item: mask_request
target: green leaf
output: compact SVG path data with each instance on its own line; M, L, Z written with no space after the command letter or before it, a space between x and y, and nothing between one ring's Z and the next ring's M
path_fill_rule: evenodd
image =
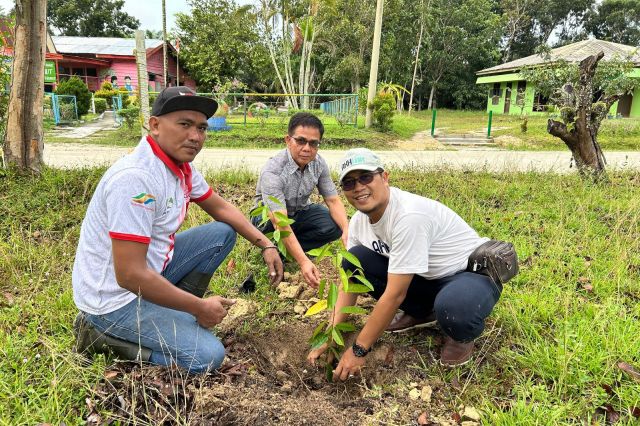
M278 229L276 229L273 233L273 239L277 241L280 241L281 239L281 231Z
M264 222L265 224L269 219L268 212L266 208L263 208L261 213L262 219Z
M284 241L280 240L276 242L279 250L283 255L285 258L288 257L288 253L286 247L283 242Z
M342 332L350 332L355 331L355 327L352 323L342 322L335 325L334 328L339 330Z
M359 284L349 283L349 285L346 291L346 292L351 293L367 293L371 291L371 289L364 285Z
M361 264L357 257L351 253L346 250L342 250L340 253L344 258L352 264L359 268L362 268Z
M317 302L306 311L305 316L311 316L316 314L326 309L327 307L327 303L328 303L326 299L322 299Z
M324 298L324 293L326 285L326 279L321 279L318 289L318 298L320 299Z
M287 236L291 235L291 232L290 231L286 231L280 230L280 235L281 239L284 238L289 237Z
M344 346L344 341L340 331L335 328L333 328L332 331L332 335L333 339L338 345L343 346Z
M325 376L328 382L332 383L333 381L333 366L329 363L328 362L325 366Z
M347 275L345 271L341 268L338 269L340 278L343 288L344 291L348 291L349 284L349 280Z
M363 308L355 306L346 306L341 309L341 313L350 314L367 314L367 310Z
M274 215L278 221L279 224L279 221L284 221L288 220L288 216L285 214L279 211L276 211L275 210Z
M283 203L277 198L272 196L268 196L268 199L273 202L273 203L279 205L277 206L285 207Z
M310 341L312 341L321 333L328 323L328 321L323 321L315 328L311 338Z
M374 287L366 277L360 273L353 276L353 278L357 279L358 280L366 286L372 291L374 290Z
M259 206L250 211L250 216L253 217L261 216L264 207L259 205Z
M333 283L331 283L329 289L328 295L326 300L328 309L331 310L335 307L335 304L337 300L338 294L338 287Z
M310 250L306 253L311 256L315 256L316 258L316 263L325 257L326 257L330 249L330 244L327 244L323 246L315 249Z
M325 333L320 333L315 339L310 342L310 345L312 349L316 349L328 342L329 338L329 335Z

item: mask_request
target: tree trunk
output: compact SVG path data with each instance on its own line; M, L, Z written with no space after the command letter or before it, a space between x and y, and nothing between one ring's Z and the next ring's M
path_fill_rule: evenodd
M424 18L421 13L421 19L419 36L416 51L414 70L412 80L410 96L408 112L411 113L414 93L415 84L418 66L420 49L422 41L424 25ZM422 7L422 0L421 2L421 9Z
M384 0L377 0L373 42L368 91L367 105L365 119L365 127L370 128L373 123L373 118L372 109L368 107L373 101L376 94L377 84L378 67L380 48L381 30L382 24Z
M431 110L433 106L433 99L435 94L436 86L437 85L433 84L431 90L429 98L428 105L427 109Z
M167 47L167 43L166 20L166 0L162 0L162 14L163 36L163 70L164 88L168 87L169 83L168 78L168 68Z
M43 134L42 119L44 88L44 71L46 40L46 0L22 0L16 2L15 12L16 18L14 49L10 95L8 108L7 129L3 151L6 165L14 165L23 170L29 170L35 173L40 173L43 163Z
M572 152L573 158L580 173L584 175L598 177L602 175L605 168L606 160L597 139L597 135L600 123L613 103L620 96L612 96L607 99L604 111L594 111L593 96L593 79L598 63L603 58L604 52L587 57L579 64L580 80L579 85L576 89L577 98L574 125L570 128L564 123L549 118L547 128L548 133L561 139Z

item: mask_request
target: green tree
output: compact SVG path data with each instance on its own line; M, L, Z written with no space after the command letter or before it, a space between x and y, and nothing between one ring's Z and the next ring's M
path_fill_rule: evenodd
M640 45L640 1L636 0L605 0L590 11L586 16L585 30L596 38L618 43L636 46Z
M190 0L191 14L176 14L177 31L181 41L180 60L204 90L210 90L217 84L236 78L248 85L253 90L263 90L271 85L274 80L270 62L264 42L257 30L257 17L251 6L238 6L231 0Z
M136 18L123 11L124 0L48 0L47 15L49 26L62 35L71 36L102 37L131 37L134 30L138 28L140 23Z
M60 95L70 95L75 96L78 113L78 116L86 115L89 110L91 102L91 93L84 82L77 76L72 76L72 77L60 83L56 89L56 93Z
M611 106L624 95L632 92L638 85L637 79L628 77L635 64L629 58L622 60L617 59L600 63L605 53L601 53L587 57L578 64L562 61L532 68L521 70L521 76L541 93L549 98L550 104L556 106L560 113L560 120L549 118L547 125L548 133L561 139L571 151L579 171L586 176L600 177L604 171L605 159L597 139L600 126L609 113Z

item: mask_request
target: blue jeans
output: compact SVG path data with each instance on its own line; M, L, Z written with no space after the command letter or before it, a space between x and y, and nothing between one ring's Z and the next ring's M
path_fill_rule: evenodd
M104 333L123 340L135 343L152 351L149 361L153 364L166 366L175 364L186 369L191 373L205 372L220 367L225 355L225 349L217 337L210 331L200 326L193 315L154 304L139 297L115 311L102 315L94 315L86 314L86 318L95 328ZM213 222L176 234L173 259L161 274L174 285L193 270L212 275L231 250L236 242L236 232L228 225L221 222Z
M342 236L342 231L332 218L329 211L325 206L318 204L311 204L304 209L300 210L287 217L296 221L290 226L304 252L321 247L328 243L335 241ZM252 222L260 231L266 234L275 230L271 221L266 222L261 228L259 224L262 219L261 217L252 217Z
M406 314L416 318L424 318L434 311L439 325L446 334L455 340L461 342L469 342L480 336L484 329L485 320L490 314L501 295L502 287L494 283L488 276L470 272L462 271L450 276L431 280L414 274L405 298L400 307ZM369 293L374 299L379 299L386 289L387 281L388 258L377 253L363 246L355 246L349 250L360 261L366 277L374 287L374 291ZM342 267L348 270L355 270L355 266L344 259Z

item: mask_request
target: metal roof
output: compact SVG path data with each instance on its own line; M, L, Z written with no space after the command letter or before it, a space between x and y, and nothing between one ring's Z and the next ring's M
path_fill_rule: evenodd
M480 75L503 73L509 71L517 70L527 66L553 62L560 60L565 60L569 62L579 62L587 57L603 51L604 55L603 60L610 60L616 58L623 59L628 55L633 54L631 60L637 64L640 64L640 54L636 47L596 39L590 39L556 48L550 51L550 59L546 60L542 55L537 54L529 56L479 71L475 74Z
M87 37L61 36L52 36L53 42L58 53L67 54L84 54L113 55L132 56L135 48L136 41L132 38ZM156 39L145 39L145 45L146 49L151 49L162 45L163 41Z

